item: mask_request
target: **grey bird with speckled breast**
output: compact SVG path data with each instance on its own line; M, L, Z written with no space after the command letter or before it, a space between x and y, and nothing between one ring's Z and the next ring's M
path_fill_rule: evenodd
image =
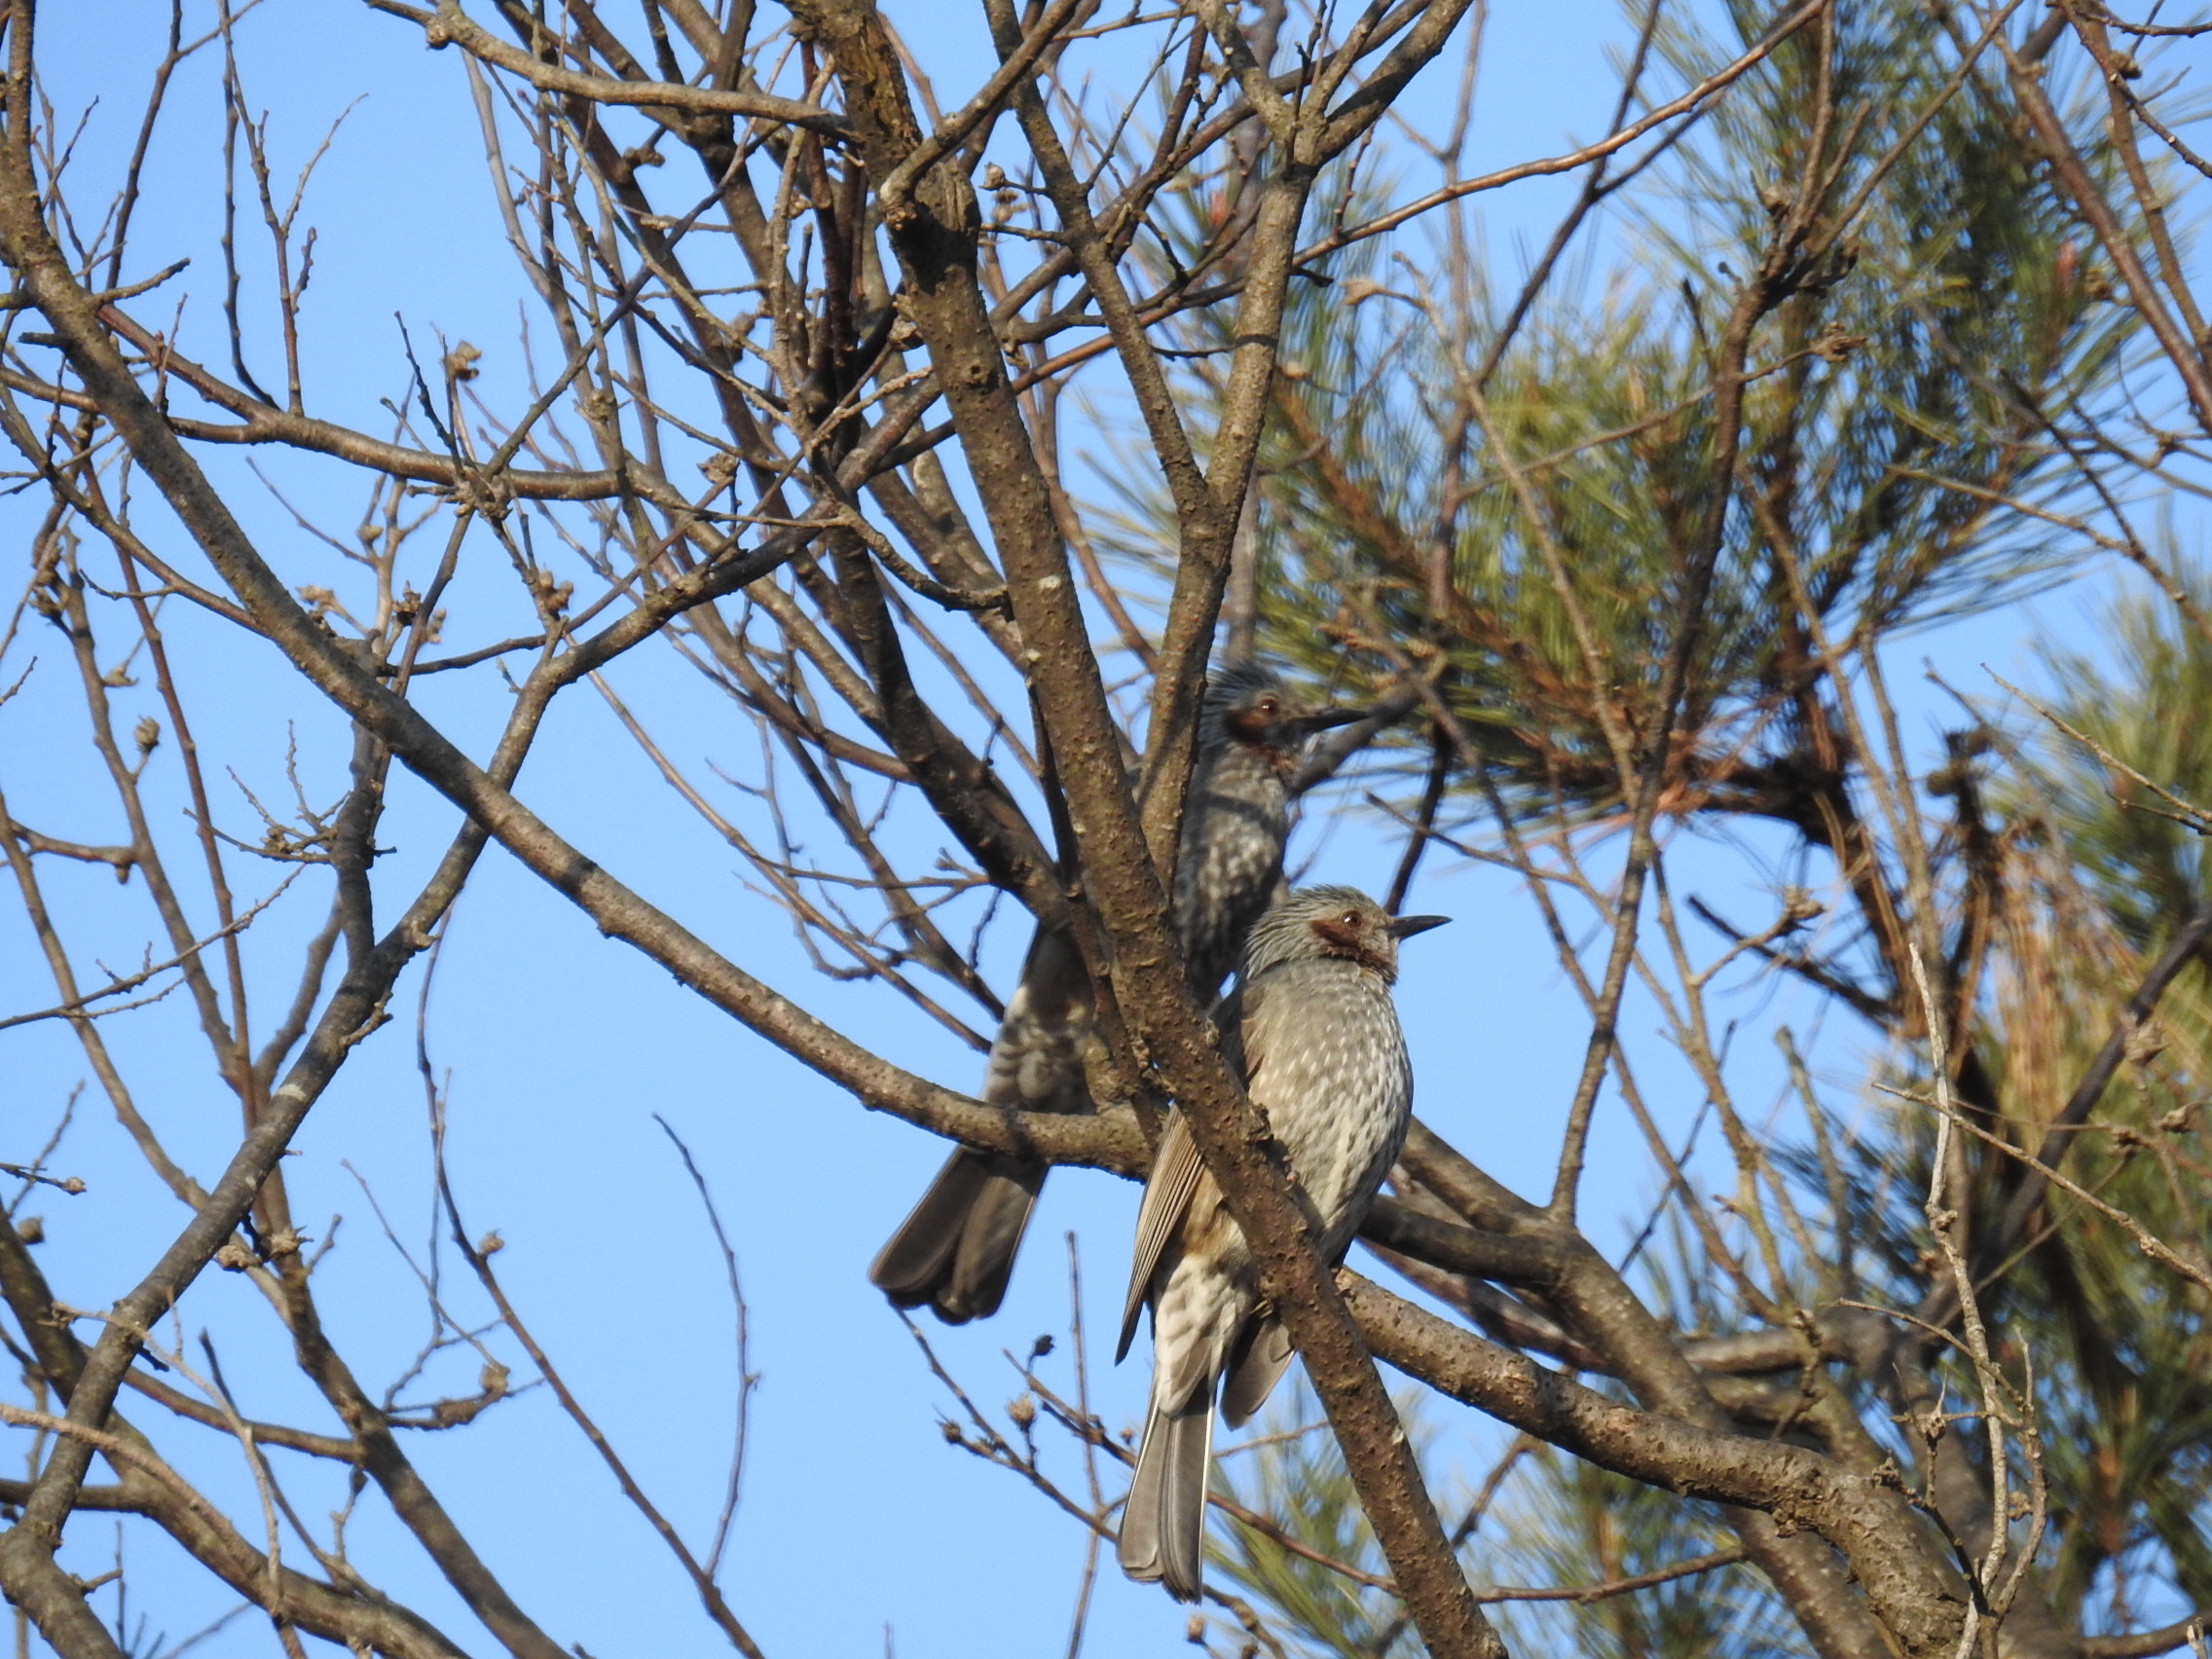
M1446 922L1439 916L1391 917L1368 896L1350 887L1324 886L1295 891L1250 929L1237 986L1217 1012L1225 1053L1286 1153L1296 1191L1324 1261L1340 1260L1400 1153L1410 1120L1414 1077L1392 1001L1400 940ZM1196 1602L1200 1592L1206 1492L1215 1403L1233 1428L1248 1420L1272 1391L1294 1352L1275 1313L1262 1306L1250 1249L1178 1112L1169 1117L1144 1195L1117 1360L1126 1354L1142 1308L1153 1309L1154 1364L1148 1410L1120 1534L1119 1562L1132 1579L1161 1582L1177 1601Z
M1299 708L1273 671L1248 663L1217 670L1207 684L1173 885L1170 917L1199 1003L1209 1005L1235 965L1247 931L1268 905L1279 882L1294 777L1307 741L1314 732L1360 719L1365 711ZM940 1320L956 1324L992 1314L1002 1301L1026 1225L1050 1166L1039 1160L963 1148L954 1151L921 1200L870 1265L869 1279L901 1309L928 1305ZM981 1097L987 1103L1034 1111L1080 1112L1093 1109L1084 1068L1085 1048L1094 1039L1090 986L1074 942L1062 933L1039 929L990 1051Z

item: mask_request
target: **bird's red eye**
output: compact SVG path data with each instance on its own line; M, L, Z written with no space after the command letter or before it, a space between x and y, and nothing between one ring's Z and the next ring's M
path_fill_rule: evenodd
M1278 712L1277 700L1271 696L1262 699L1257 706L1258 712L1266 716L1272 717Z
M1355 911L1346 911L1340 919L1344 925L1349 927L1357 927L1361 919L1359 913Z

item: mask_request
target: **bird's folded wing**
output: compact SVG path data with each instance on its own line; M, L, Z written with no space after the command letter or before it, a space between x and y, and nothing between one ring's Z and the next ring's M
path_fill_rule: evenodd
M1131 1272L1116 1356L1117 1362L1127 1353L1152 1277L1168 1243L1180 1227L1204 1167L1180 1110L1170 1114L1147 1184L1138 1220Z
M1170 1113L1146 1188L1138 1219L1131 1272L1116 1356L1118 1363L1127 1352L1152 1279L1169 1241L1180 1229L1203 1171L1203 1163L1180 1110ZM1245 988L1240 984L1220 1002L1215 1014L1225 1061L1248 1083L1256 1061L1243 1043L1246 1021L1241 1017Z

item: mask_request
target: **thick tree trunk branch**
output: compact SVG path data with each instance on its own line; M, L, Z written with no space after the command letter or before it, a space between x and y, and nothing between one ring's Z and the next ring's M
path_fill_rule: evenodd
M1786 1444L1721 1432L1621 1404L1446 1322L1349 1273L1347 1299L1374 1352L1386 1362L1450 1395L1592 1462L1666 1490L1763 1512L1787 1530L1814 1530L1845 1557L1873 1608L1910 1659L1935 1659L1955 1649L1966 1604L1957 1578L1940 1570L1926 1549L1923 1526L1899 1490L1842 1469L1817 1453Z
M1572 1226L1500 1187L1425 1126L1417 1124L1405 1160L1423 1184L1503 1234L1504 1249L1485 1244L1500 1266L1514 1260L1505 1249L1522 1246L1541 1253L1522 1266L1543 1265L1544 1305L1577 1345L1591 1351L1604 1371L1622 1380L1646 1409L1717 1433L1729 1430L1729 1413L1678 1343ZM1777 1524L1763 1505L1732 1506L1727 1515L1751 1560L1769 1576L1824 1659L1880 1659L1889 1645L1828 1549ZM1409 1233L1409 1242L1459 1248L1471 1260L1488 1234L1451 1230L1430 1237ZM1795 1332L1782 1333L1799 1367L1805 1363L1803 1341Z

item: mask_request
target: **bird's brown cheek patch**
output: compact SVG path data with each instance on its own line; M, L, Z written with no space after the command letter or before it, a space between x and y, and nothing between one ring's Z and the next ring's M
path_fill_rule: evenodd
M1242 709L1226 714L1223 723L1226 729L1236 742L1258 754L1279 775L1286 777L1295 769L1296 756L1277 741L1278 733L1272 718L1253 709Z
M1223 723L1236 740L1248 746L1272 752L1275 746L1273 718L1256 709L1241 709L1229 713Z
M1313 934L1322 940L1328 954L1356 962L1389 977L1394 975L1394 966L1386 952L1380 949L1359 929L1332 919L1320 919L1308 924Z
M1235 736L1245 742L1258 742L1264 740L1269 728L1269 719L1256 709L1238 709L1227 714L1224 722Z
M1312 932L1323 940L1330 954L1364 959L1371 954L1367 944L1355 929L1334 920L1322 919L1309 924Z

